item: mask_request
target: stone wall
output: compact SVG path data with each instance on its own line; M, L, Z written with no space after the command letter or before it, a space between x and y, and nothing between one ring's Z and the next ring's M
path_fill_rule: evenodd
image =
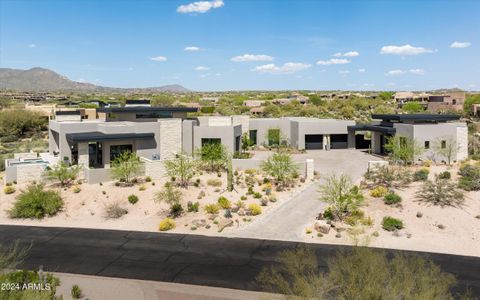
M160 157L162 160L166 159L170 159L174 157L178 153L182 151L182 119L166 119L164 120L159 120L160 128Z

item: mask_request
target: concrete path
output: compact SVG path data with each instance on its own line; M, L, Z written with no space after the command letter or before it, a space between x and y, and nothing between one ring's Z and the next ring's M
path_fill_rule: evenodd
M319 150L317 151L308 151L308 153L295 155L295 159L299 161L303 161L307 158L313 158L315 162L315 170L320 174L321 178L318 182L312 184L291 199L280 203L266 215L252 223L236 231L225 232L225 236L267 239L295 241L302 241L302 234L306 227L310 227L318 214L325 208L326 204L319 200L320 196L319 190L324 178L333 173L338 175L343 173L349 175L356 183L367 170L368 161L377 160L381 159L356 150L339 150L325 151ZM257 154L267 156L266 152Z
M22 226L0 225L0 245L6 246L18 239L22 245L32 245L28 255L20 268L38 269L41 264L45 271L99 276L159 281L247 290L261 290L255 283L255 278L261 269L276 263L279 252L303 245L315 251L319 261L319 268L326 269L325 260L340 249L348 248L348 246L313 244L305 244L293 242L252 239L231 238L162 233L66 228ZM459 282L459 288L469 287L476 295L480 295L480 258L430 253L423 253L447 272L455 274ZM386 251L409 253L404 251L388 250Z

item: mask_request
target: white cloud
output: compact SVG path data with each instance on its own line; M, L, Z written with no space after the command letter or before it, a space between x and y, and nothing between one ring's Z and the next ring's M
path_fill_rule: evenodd
M163 56L157 56L155 57L151 57L150 59L154 61L161 62L163 62L167 60L167 58Z
M207 71L211 69L208 67L203 66L199 66L194 69L197 71Z
M359 69L358 70L359 73L363 73L367 71L363 68Z
M278 66L274 64L267 64L259 66L257 66L253 69L251 70L260 73L281 74L291 74L296 72L305 70L311 67L311 65L309 64L299 63L289 62L282 65L283 66Z
M460 42L457 41L453 42L450 46L450 48L466 48L471 46L471 43L469 42Z
M424 75L425 73L426 72L422 69L413 69L405 70L397 69L395 70L391 70L386 73L387 76L391 76L404 75L408 73L410 74L419 75Z
M188 46L184 48L184 51L193 52L200 51L201 49L199 47L195 46Z
M29 44L28 47L31 48L35 48L38 46L35 44Z
M355 57L360 55L359 52L355 51L348 51L350 52L346 52L344 53L338 52L332 55L335 57Z
M246 54L237 56L231 58L231 61L237 62L256 61L273 61L274 59L274 57L267 55L262 54L258 55L252 54Z
M341 59L331 58L333 59L325 60L321 60L317 61L316 65L332 65L343 64L347 64L351 62L347 59Z
M186 5L182 5L177 8L177 12L180 13L205 13L209 11L210 9L217 8L224 6L224 2L221 0L215 0L213 1L201 1L190 3Z
M434 52L433 50L422 47L416 47L409 45L411 44L405 44L407 45L399 46L391 45L382 47L380 53L382 54L403 55L416 55L426 53L430 53Z

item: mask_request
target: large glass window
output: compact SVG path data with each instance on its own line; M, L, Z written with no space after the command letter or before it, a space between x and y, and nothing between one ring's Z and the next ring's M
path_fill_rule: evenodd
M250 130L249 133L249 138L252 145L257 145L257 130Z
M116 145L110 146L110 160L111 162L115 160L115 158L122 154L124 152L132 152L133 150L133 148L131 144L127 144L129 145Z
M147 113L142 113L136 114L136 119L145 119L143 118L150 119L169 118L173 117L171 112L145 112Z

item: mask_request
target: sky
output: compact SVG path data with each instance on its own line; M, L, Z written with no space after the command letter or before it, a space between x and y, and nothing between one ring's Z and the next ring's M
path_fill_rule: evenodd
M34 67L49 68L73 80L115 87L150 87L171 84L180 84L191 90L199 91L308 89L319 90L426 90L457 87L469 90L480 90L480 0L430 0L375 1L229 0L195 1L189 0L118 0L114 1L74 0L0 0L0 68L28 69Z

